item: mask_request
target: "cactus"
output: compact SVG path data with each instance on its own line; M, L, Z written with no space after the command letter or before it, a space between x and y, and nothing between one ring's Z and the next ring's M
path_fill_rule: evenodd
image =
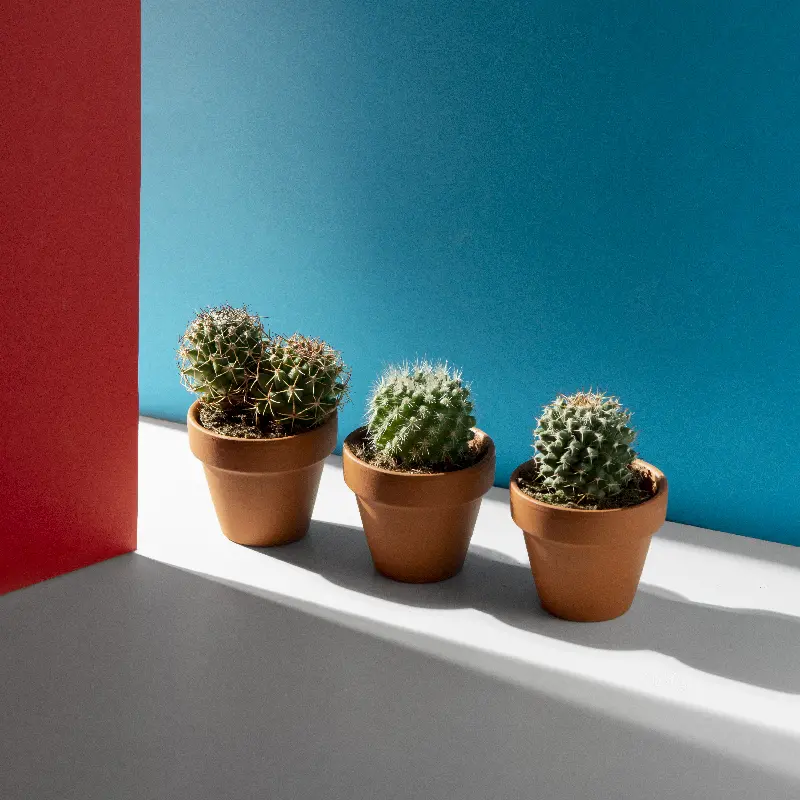
M623 409L618 399L590 391L567 396L561 395L545 408L536 428L534 446L540 485L557 497L570 501L580 501L588 498L598 501L618 495L627 485L633 476L630 467L637 455L630 445L637 435L629 426L630 412Z
M346 399L350 373L339 353L323 341L295 334L290 337L276 336L266 346L249 389L249 397L259 415L281 424L290 432L311 428L324 422Z
M447 365L419 362L414 364L391 367L382 374L369 399L367 438L377 455L385 460L408 467L458 463L468 454L470 441L475 437L472 428L475 424L469 388L463 384L459 372L449 369Z
M248 312L247 307L235 308L229 305L202 309L191 322L183 335L178 352L179 369L183 385L198 396L203 403L223 409L245 403L247 386L251 376L255 371L266 335L263 324L258 315Z

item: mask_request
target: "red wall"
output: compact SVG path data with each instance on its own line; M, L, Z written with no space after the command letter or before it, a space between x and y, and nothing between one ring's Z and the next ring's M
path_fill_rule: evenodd
M138 0L13 0L0 6L0 376L0 593L134 549L136 530L136 481L139 189L140 167L140 29Z

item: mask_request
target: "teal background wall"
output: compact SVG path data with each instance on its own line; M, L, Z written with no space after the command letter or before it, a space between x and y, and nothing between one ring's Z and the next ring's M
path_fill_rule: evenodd
M176 339L195 309L205 304L246 303L268 317L272 330L320 335L340 349L353 368L353 402L342 415L341 435L361 423L367 389L383 364L416 356L449 359L472 381L479 422L498 444L498 482L506 484L512 467L530 456L531 429L539 407L556 394L592 386L616 393L635 413L641 456L663 467L671 482L670 519L800 545L800 266L800 7L797 3L541 0L537 2L302 0L143 0L143 171L141 249L141 407L144 414L181 420L191 400L175 376Z

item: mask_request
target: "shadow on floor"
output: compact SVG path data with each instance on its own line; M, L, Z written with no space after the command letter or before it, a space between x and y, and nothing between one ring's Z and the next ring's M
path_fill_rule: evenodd
M579 800L671 800L682 797L709 800L790 800L798 796L798 780L697 745L690 729L679 738L567 703L542 692L529 690L287 606L131 553L0 598L0 672L4 695L0 729L3 752L0 789L2 800L248 800L263 796L275 800L479 800L528 797ZM313 564L332 555L336 545L349 549L356 532L317 528L308 544L281 550L282 556Z
M697 603L663 589L642 584L630 612L615 621L591 624L571 623L556 619L541 610L528 565L517 563L501 553L472 545L463 571L458 576L438 584L414 585L392 581L376 573L361 529L314 520L309 536L299 542L279 548L250 549L314 572L343 587L409 606L452 609L474 608L522 630L586 646L607 650L649 650L665 654L699 670L745 683L787 693L800 694L800 619L767 611L727 608Z

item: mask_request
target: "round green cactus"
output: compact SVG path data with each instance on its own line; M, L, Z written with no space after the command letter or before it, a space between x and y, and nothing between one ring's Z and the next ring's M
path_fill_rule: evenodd
M236 308L229 305L202 309L190 323L182 338L178 352L179 369L183 385L198 396L203 403L221 408L227 408L244 403L250 376L254 373L266 335L263 324L258 315L250 313L246 307Z
M632 478L630 467L637 455L631 447L637 433L628 426L631 414L623 409L618 399L598 393L582 392L569 396L562 395L545 407L535 432L535 457L541 485L558 496L570 500L589 498L600 500L620 493Z
M367 435L372 447L382 458L408 466L428 465L458 462L467 454L470 442L474 437L473 427L475 422L469 388L462 383L461 375L444 364L433 365L426 362L419 362L414 364L388 368L381 376L373 391L369 401Z
M271 419L287 428L289 432L313 427L325 421L346 399L350 373L339 353L323 341L296 334L290 337L274 337L265 348L248 393L258 415Z

